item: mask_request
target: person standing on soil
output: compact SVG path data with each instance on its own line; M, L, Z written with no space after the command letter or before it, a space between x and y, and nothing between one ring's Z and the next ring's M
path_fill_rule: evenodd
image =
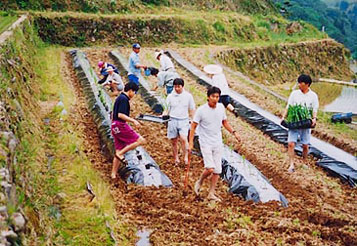
M107 68L108 75L106 80L103 84L103 86L109 86L113 92L113 95L117 96L124 88L124 84L119 74L115 73L115 71L112 66Z
M129 58L129 65L128 70L129 68L128 78L129 82L133 82L139 85L139 79L141 72L141 68L145 69L148 67L140 64L140 59L139 54L141 46L137 43L136 43L132 45L133 51L130 55Z
M221 201L222 200L215 195L215 190L218 179L222 169L222 163L221 163L223 151L222 134L221 129L222 125L240 142L240 138L238 134L231 126L227 120L224 106L218 102L220 97L221 92L219 88L214 86L209 88L207 92L208 102L197 109L191 127L189 138L189 151L192 151L193 147L193 142L196 128L199 126L198 131L199 142L205 168L201 175L199 180L195 182L194 189L196 195L198 195L202 184L205 179L211 176L211 181L208 196L209 200Z
M155 58L160 61L160 70L163 71L170 71L174 72L175 70L174 66L170 58L166 55L165 55L163 50L159 51L156 51L155 54Z
M290 94L286 108L282 116L281 120L283 121L287 115L289 105L305 105L312 110L313 114L312 123L312 127L316 126L317 117L317 113L319 105L318 98L317 94L310 89L312 81L311 76L303 74L298 77L298 82L299 90L295 90ZM294 151L296 143L299 137L303 147L302 157L306 160L309 150L309 146L311 134L311 129L309 128L307 129L288 129L288 146L289 162L289 166L288 171L291 173L295 171L294 160Z
M173 83L174 91L166 98L167 110L162 114L166 115L167 113L170 117L170 121L168 123L167 136L171 141L173 149L173 157L177 166L180 162L178 155L178 140L180 140L185 164L188 160L188 143L187 139L190 126L190 122L189 118L192 118L195 112L195 105L194 100L191 94L184 89L184 80L180 78L176 78Z
M124 90L117 98L114 104L113 113L113 119L111 127L111 131L114 139L115 149L115 156L113 160L113 166L111 176L112 179L115 179L116 177L119 166L119 161L125 165L127 164L124 158L124 154L129 151L134 149L140 145L145 144L145 139L137 133L129 126L127 122L133 123L136 127L140 127L140 123L135 119L130 117L130 105L129 101L133 98L139 89L138 85L132 82L130 82L125 85Z
M159 86L162 87L164 87L165 85L167 94L168 95L172 92L174 87L173 85L173 81L178 78L180 78L180 76L174 71L160 71L159 73L159 70L155 68L151 68L151 75L152 75L158 78L158 84L151 90L156 91Z
M108 74L107 70L109 67L113 68L115 73L119 74L119 72L117 68L113 65L106 62L100 61L98 63L98 67L100 71L100 73L103 77L102 79L97 82L100 84L101 84L105 82L108 76Z
M218 87L221 91L221 95L219 99L219 102L223 104L225 108L226 108L231 112L237 117L238 116L238 112L236 111L231 103L231 99L229 95L230 90L228 84L227 80L224 74L223 75L223 70L220 66L213 64L209 64L211 65L207 65L204 67L204 71L208 74L212 81L212 86Z

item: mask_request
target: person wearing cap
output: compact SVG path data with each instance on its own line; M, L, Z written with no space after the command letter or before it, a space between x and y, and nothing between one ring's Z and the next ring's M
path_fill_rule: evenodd
M135 119L130 117L130 105L129 101L133 98L139 89L138 84L130 82L125 85L124 90L116 99L113 109L113 120L111 126L111 132L114 139L115 151L115 155L113 160L113 164L111 176L112 179L115 179L117 174L120 162L125 165L127 164L124 157L124 154L129 151L134 149L140 145L144 144L146 140L131 128L127 122L133 123L136 127L140 127L140 123Z
M133 82L139 85L139 79L141 72L141 68L146 70L147 66L141 65L140 60L139 54L141 46L137 43L136 43L132 45L133 50L129 57L129 65L128 70L129 68L128 78L129 82Z
M231 112L237 117L238 116L238 112L236 111L231 103L231 99L229 95L230 91L227 80L224 74L223 75L223 70L220 66L213 64L209 64L211 65L207 65L204 67L204 71L208 74L211 79L212 83L212 86L216 86L217 87L221 90L221 94L219 100L219 102L223 104L225 108L226 108Z
M113 65L103 61L99 61L98 64L98 66L100 73L103 77L102 79L97 82L100 84L101 84L105 82L108 76L108 74L107 70L110 66L111 67L113 68L115 73L119 74L119 72L117 68Z
M156 51L155 54L155 58L160 61L160 71L170 71L174 72L175 70L174 66L170 58L166 55L165 55L163 50L159 51Z
M166 99L167 108L163 114L164 115L170 115L170 120L168 123L167 132L167 136L171 141L172 146L173 150L173 157L177 166L180 162L178 155L178 140L181 142L182 152L184 156L184 162L187 163L188 159L188 143L187 139L190 126L190 122L189 118L193 117L195 110L195 105L194 100L191 94L184 89L184 80L180 78L176 78L173 82L174 90Z
M189 138L189 151L192 151L194 144L194 137L197 126L200 148L203 159L204 167L205 168L200 177L195 183L194 187L194 191L198 196L204 180L211 176L210 186L208 196L208 200L220 201L221 199L215 195L215 190L218 179L222 169L222 159L223 151L222 134L221 130L222 126L229 132L240 142L240 138L238 134L231 126L228 122L224 106L220 103L218 103L221 91L218 87L212 86L207 90L207 103L199 107L196 111L191 126Z
M115 71L113 67L108 67L106 71L107 71L108 75L106 81L101 85L105 86L109 86L112 91L113 91L113 95L117 96L124 88L124 84L119 74L115 73Z
M298 77L298 82L299 90L295 90L290 94L287 105L284 111L282 116L281 121L283 121L287 115L289 105L298 105L305 106L312 111L312 127L316 125L317 117L317 113L319 105L318 98L317 94L310 89L312 81L311 76L303 74ZM306 160L309 150L309 146L311 134L311 129L310 128L306 129L288 129L288 145L289 165L288 172L292 173L295 171L294 160L294 151L296 143L299 137L303 147L302 157Z
M171 92L172 92L174 87L173 83L176 78L180 78L180 76L174 71L160 71L159 73L159 70L155 68L151 68L151 75L152 75L158 78L158 82L156 86L151 90L156 91L159 86L162 87L166 87L166 92L168 96Z

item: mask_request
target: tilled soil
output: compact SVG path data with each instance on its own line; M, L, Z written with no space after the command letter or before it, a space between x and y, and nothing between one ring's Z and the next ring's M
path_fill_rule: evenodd
M357 221L356 191L334 178L327 175L322 169L315 166L312 159L304 161L298 157L296 162L299 167L294 174L287 174L287 155L285 147L276 143L253 127L228 113L229 120L241 136L243 143L239 144L224 130L225 143L232 146L254 164L289 201L289 208L284 208L275 202L254 204L228 193L226 184L219 180L217 194L223 198L222 203L211 203L204 199L207 194L207 181L199 199L194 195L191 187L187 197L183 196L184 165L174 166L170 144L166 137L166 129L164 125L146 122L137 130L148 142L143 146L159 165L162 171L172 180L174 188L163 188L145 187L134 185L125 185L122 180L110 181L111 162L101 153L99 137L87 110L84 106L84 99L78 82L75 78L69 55L67 61L67 69L71 71L73 83L79 100L83 102L80 109L83 113L83 124L87 127L88 155L94 165L110 183L113 196L116 202L118 216L139 228L144 227L153 232L149 238L154 245L231 245L235 244L252 245L281 245L285 244L298 245L356 245L357 239L356 233ZM206 89L198 84L181 69L177 69L185 81L187 90L191 90L197 104L204 103ZM100 59L112 62L108 56L109 49L86 49L93 68ZM137 95L131 102L132 116L142 113L152 114L149 106ZM202 159L193 155L189 182L191 186L198 178L203 168ZM155 49L143 49L141 54L143 63L153 63L154 59L149 59ZM120 50L127 56L130 50Z
M247 97L247 98L261 107L277 116L281 117L285 106L280 105L271 95L261 90L255 89L242 82L242 80L235 75L225 70L225 74L230 84L231 88ZM353 139L346 134L338 133L337 135L331 128L328 124L319 124L318 122L318 127L312 130L313 135L338 147L354 155L357 153L357 141ZM223 48L215 47L199 48L176 48L180 55L187 59L201 70L206 65L205 61L205 57L210 56L214 53L220 51L218 50Z

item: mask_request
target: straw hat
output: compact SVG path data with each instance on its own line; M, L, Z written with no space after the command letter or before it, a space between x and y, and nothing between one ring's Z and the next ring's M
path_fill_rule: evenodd
M203 70L207 73L210 74L219 74L223 72L222 66L221 68L219 65L213 64L208 64L210 65L206 65Z

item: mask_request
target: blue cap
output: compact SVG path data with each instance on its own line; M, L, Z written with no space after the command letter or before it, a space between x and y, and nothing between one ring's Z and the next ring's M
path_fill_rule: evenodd
M132 47L135 48L136 48L140 49L140 47L141 49L140 44L136 43L134 43Z

